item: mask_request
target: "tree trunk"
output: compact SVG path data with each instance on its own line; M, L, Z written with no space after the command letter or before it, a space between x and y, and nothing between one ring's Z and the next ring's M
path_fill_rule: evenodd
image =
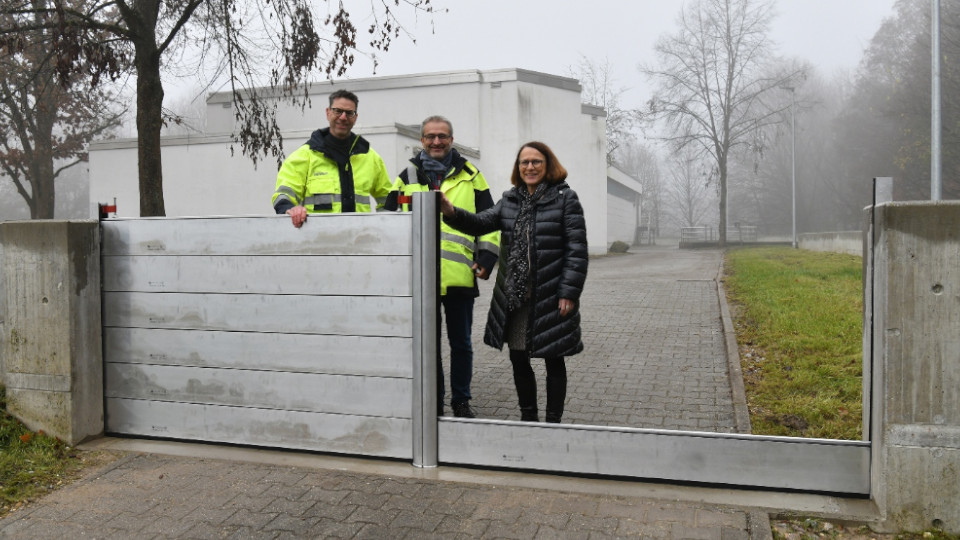
M719 247L723 249L726 245L727 213L727 178L728 174L727 161L725 156L719 160L718 168L719 170L719 185L720 191L719 214Z
M31 181L33 193L33 203L30 207L31 211L31 219L54 219L55 203L54 176L52 158L50 152L40 152L35 161L35 165L32 169L33 178ZM39 152L41 148L35 148L35 152Z
M164 94L160 73L160 54L152 39L150 43L137 43L137 110L138 148L138 163L141 217L165 216L165 209L163 192L160 135L162 124L162 105Z
M31 219L54 219L55 201L53 151L53 127L56 122L60 98L56 84L52 81L53 77L44 77L38 81L37 102L34 112L33 122L36 130L33 136L33 148L30 167L32 177L30 181L34 203L31 207Z

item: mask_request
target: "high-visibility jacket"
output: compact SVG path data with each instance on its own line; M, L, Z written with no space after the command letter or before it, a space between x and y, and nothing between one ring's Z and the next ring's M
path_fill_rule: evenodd
M411 166L403 170L398 176L385 206L387 210L409 210L409 203L403 201L415 192L434 190L438 189L444 193L453 205L474 213L490 208L494 205L488 185L482 173L453 149L452 166L440 179L437 173L423 170L419 155L410 160ZM440 232L441 268L441 295L468 295L476 297L479 293L472 266L475 262L492 273L499 256L499 230L479 237L471 236L452 228L441 220ZM410 178L413 173L417 178Z
M278 173L276 187L272 200L276 213L281 214L292 207L302 205L311 213L371 212L370 197L376 198L378 208L382 207L391 188L390 178L383 160L364 137L353 134L348 157L326 146L323 141L330 128L315 130L309 141L290 154L284 161Z

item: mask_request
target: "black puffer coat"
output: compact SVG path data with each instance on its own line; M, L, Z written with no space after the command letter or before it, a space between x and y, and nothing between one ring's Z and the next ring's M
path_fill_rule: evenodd
M532 357L547 358L573 355L584 350L581 338L579 301L587 273L588 256L585 221L582 207L576 194L564 181L550 186L535 204L532 249L535 255L531 265L532 293L535 303L529 311L531 319L528 323L528 348ZM521 207L518 191L514 188L505 192L499 202L492 208L478 214L472 214L457 207L455 217L444 219L452 226L470 235L480 235L499 229L502 233L498 270L483 343L502 350L507 322L507 301L504 291L507 273L506 262L513 241L514 223ZM566 318L561 318L558 307L561 297L574 301L574 310Z

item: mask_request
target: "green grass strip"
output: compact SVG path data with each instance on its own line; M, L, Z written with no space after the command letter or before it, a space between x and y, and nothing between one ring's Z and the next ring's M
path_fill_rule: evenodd
M6 412L5 388L0 384L0 517L24 502L54 489L60 485L79 469L81 462L73 449L58 439L28 429L16 419Z
M753 433L818 438L860 440L862 430L862 261L857 256L792 249L787 246L730 249L725 256L725 290L732 307Z

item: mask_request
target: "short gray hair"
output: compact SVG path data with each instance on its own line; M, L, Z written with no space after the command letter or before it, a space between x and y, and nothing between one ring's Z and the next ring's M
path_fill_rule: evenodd
M437 122L444 123L448 125L450 131L449 135L453 136L453 127L451 121L445 117L440 115L433 115L426 118L421 124L421 136L425 135L424 134L424 129L427 123Z

